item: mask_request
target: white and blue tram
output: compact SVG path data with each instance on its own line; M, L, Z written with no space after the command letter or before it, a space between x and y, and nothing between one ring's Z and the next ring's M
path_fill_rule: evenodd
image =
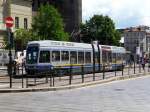
M84 71L85 73L89 73L93 72L93 66L95 72L99 72L103 70L103 65L105 65L105 70L109 71L110 70L118 70L122 68L122 65L124 61L124 58L126 51L123 47L112 46L104 45L93 44L79 43L72 42L56 41L48 40L44 40L42 41L33 41L28 43L26 53L26 69L27 73L50 71L54 68L59 68L63 74L68 74L70 66L71 67L72 67L73 72L76 73L81 71L81 65L85 66L84 67Z

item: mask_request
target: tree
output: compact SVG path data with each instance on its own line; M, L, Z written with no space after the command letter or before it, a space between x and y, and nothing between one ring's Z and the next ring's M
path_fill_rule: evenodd
M11 33L12 38L11 36L11 42L13 42L13 44L12 48L16 47L17 45L19 50L20 49L25 48L28 42L30 41L39 40L37 35L34 33L33 33L32 29L17 29L15 32ZM7 33L4 37L4 41L6 46L5 49L8 49L9 45L8 40L8 36Z
M16 47L18 51L19 50L25 49L28 42L31 41L39 40L37 35L33 33L32 29L17 29L14 33L15 49Z
M63 21L60 14L58 12L53 6L47 4L45 5L41 5L41 6L38 11L37 16L36 15L33 19L33 23L32 26L33 32L35 32L38 36L40 40L47 40L45 39L52 40L65 40L65 41L69 40L69 36L68 34L64 32L64 28Z
M83 42L88 42L92 41L97 40L102 44L111 45L117 45L120 39L120 35L118 31L115 28L115 26L112 20L107 16L99 15L95 15L88 21L86 21L86 23L81 25L81 32L82 38L81 40L85 41Z

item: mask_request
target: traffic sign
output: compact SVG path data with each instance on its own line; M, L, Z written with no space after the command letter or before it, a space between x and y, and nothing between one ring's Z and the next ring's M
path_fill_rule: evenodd
M5 22L7 28L11 28L13 26L14 22L13 18L11 17L6 17Z

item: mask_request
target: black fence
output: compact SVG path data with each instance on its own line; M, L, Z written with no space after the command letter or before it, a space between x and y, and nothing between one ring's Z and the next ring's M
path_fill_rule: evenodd
M31 88L47 87L51 87L64 86L68 85L84 83L93 81L97 81L111 78L116 77L126 76L131 75L135 75L139 74L142 75L146 75L150 70L148 64L144 67L140 64L137 64L135 63L131 65L126 65L122 64L121 68L120 68L117 70L117 64L115 67L116 67L113 71L108 70L108 66L106 65L101 65L101 69L99 70L92 69L93 71L88 73L85 69L85 67L84 65L80 65L80 67L78 67L78 72L73 72L75 71L72 65L67 69L67 73L65 75L61 66L59 66L45 72L39 72L41 73L36 72L36 71L31 74L27 74L25 71L25 69L24 65L16 66L12 65L12 74L9 84L10 82L10 88L16 87L15 88L19 87L26 88L33 87ZM8 65L8 72L10 72L9 69L10 68Z

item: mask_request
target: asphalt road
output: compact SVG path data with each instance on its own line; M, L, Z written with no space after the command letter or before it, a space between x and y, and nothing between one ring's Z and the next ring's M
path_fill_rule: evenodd
M3 112L149 112L150 110L150 78L149 76L146 76L146 77L129 80L120 81L116 82L113 82L105 84L82 88L78 89L61 91L47 92L25 93L1 93L0 96L0 111Z

